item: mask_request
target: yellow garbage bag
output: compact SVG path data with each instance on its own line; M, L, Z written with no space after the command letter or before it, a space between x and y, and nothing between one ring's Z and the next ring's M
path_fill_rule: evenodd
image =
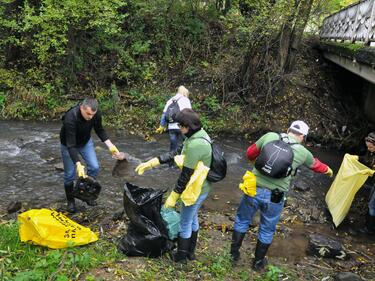
M341 223L347 214L349 210L355 195L360 188L364 184L368 177L373 175L375 171L369 168L358 161L358 156L347 154L345 154L344 158L336 177L329 190L327 194L325 199L333 219L333 221L336 227Z
M247 170L243 177L243 183L240 183L239 185L239 189L241 190L247 195L251 197L255 197L256 195L256 177L252 172L248 171Z
M196 168L195 168L194 172L189 181L183 193L182 193L180 198L186 206L189 206L194 204L198 198L201 192L202 186L207 176L210 169L204 165L202 161L199 161Z
M18 221L20 222L19 233L21 242L27 242L33 244L44 246L55 249L78 246L97 241L98 239L97 235L88 228L80 225L67 217L61 213L54 210L44 209L34 209L21 213L18 217Z

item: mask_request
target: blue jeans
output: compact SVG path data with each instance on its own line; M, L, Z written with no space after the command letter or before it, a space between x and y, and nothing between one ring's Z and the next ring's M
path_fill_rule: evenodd
M368 202L369 212L370 216L375 216L375 185L374 185L371 190L369 204Z
M194 204L190 206L186 206L182 203L180 215L180 227L179 236L186 239L191 237L192 231L197 232L199 229L198 212L203 202L207 197L208 196L208 192L199 196L197 200Z
M265 244L271 244L276 227L281 215L282 210L284 205L284 198L278 203L274 203L270 201L271 193L270 189L262 188L257 186L257 193L255 197L250 197L244 194L242 198L239 206L237 210L237 214L235 219L234 230L241 233L245 233L248 229L257 210L260 209L260 222L258 234L258 240Z
M80 154L84 160L87 166L87 175L93 178L96 178L99 172L99 164L97 159L93 142L91 138L83 147L79 147L78 150ZM61 144L61 153L63 161L64 169L64 184L67 185L73 182L76 176L76 166L73 162L69 154L68 149L65 145Z
M179 144L182 140L182 135L179 129L171 129L169 130L170 146L170 151L173 151L177 149Z

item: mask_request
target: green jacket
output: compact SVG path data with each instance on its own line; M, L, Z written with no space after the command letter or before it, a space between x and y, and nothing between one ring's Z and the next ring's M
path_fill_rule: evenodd
M256 176L257 186L267 188L271 190L278 188L280 191L288 192L291 180L291 175L287 177L283 178L274 178L264 175L260 172L254 167L253 172ZM308 169L312 167L314 160L312 153L308 150L301 144L295 144L291 146L293 151L294 155L292 166L294 172L298 167L304 165L308 167ZM257 148L261 150L263 146L272 141L279 139L279 134L271 132L264 135L255 143ZM291 136L285 134L281 134L288 137L289 143L298 143L296 139Z
M191 169L195 169L199 161L202 161L205 166L210 167L212 158L212 151L211 144L207 141L211 141L210 137L208 135L204 129L201 129L194 134L189 138L185 139L183 143L183 148L181 154L185 155L183 166ZM206 180L205 181L202 187L201 195L206 193L211 190L211 183Z

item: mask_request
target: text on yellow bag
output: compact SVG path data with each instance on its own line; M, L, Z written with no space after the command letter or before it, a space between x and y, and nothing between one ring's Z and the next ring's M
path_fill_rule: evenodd
M81 225L73 221L61 213L54 210L44 209L33 209L22 213L18 216L18 220L20 223L19 231L21 242L26 242L55 249L84 245L98 240L97 235L88 228Z

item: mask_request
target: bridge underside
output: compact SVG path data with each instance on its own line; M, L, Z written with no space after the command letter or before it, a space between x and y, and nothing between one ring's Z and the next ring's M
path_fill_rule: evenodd
M368 85L367 90L363 94L365 98L365 102L363 106L364 111L370 121L375 123L375 47L364 47L353 44L345 43L340 43L326 42L322 41L319 46L322 51L325 58L368 81Z
M375 68L372 66L360 63L355 60L355 59L342 56L333 53L325 52L323 53L324 57L329 60L350 71L368 81L374 84L375 84Z

